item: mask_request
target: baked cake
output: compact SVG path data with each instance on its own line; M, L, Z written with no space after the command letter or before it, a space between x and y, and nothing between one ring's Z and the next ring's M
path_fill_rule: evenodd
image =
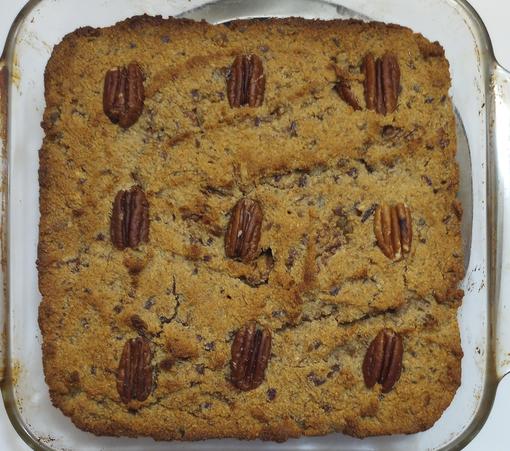
M52 402L80 428L101 435L150 436L156 439L192 440L225 437L274 440L339 432L359 437L422 431L432 426L449 405L460 383L462 353L456 316L463 294L457 287L464 274L460 227L462 208L456 198L458 175L454 113L449 95L449 66L442 47L401 26L353 21L313 21L299 18L237 21L215 26L203 22L142 16L102 29L82 28L66 36L55 48L45 71L44 143L40 152L40 235L38 263L44 368Z

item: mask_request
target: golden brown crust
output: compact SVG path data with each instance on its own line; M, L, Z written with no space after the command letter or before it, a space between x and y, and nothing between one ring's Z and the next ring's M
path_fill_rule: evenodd
M195 440L214 437L277 440L340 431L357 436L418 432L431 426L448 406L460 382L461 347L455 313L463 295L455 289L463 275L459 205L455 202L458 180L454 115L448 93L450 82L447 60L421 36L403 27L353 21L309 21L297 18L231 22L228 26L142 16L102 29L82 28L65 37L54 50L45 72L46 108L42 124L46 134L40 156L40 237L38 261L44 369L52 400L79 428L103 435L151 436L157 439ZM356 112L333 90L336 77L332 63L344 70L354 97L364 100L361 62L368 51L379 57L390 51L400 61L401 85L397 110L384 116L364 108ZM262 385L244 393L229 383L230 347L235 330L251 319L272 330L272 355ZM102 80L107 69L137 61L145 72L145 109L136 123L125 130L111 123L102 111ZM150 241L136 249L116 250L109 240L110 214L115 193L135 185L143 187L150 205ZM146 400L122 403L116 389L116 371L125 341L142 333L152 342L155 388ZM365 388L361 367L366 348L382 327L390 327L402 336L404 347L402 375L390 393ZM243 195L260 202L264 214L258 258L248 263L225 258L224 235L231 209ZM412 210L413 238L410 256L394 263L379 250L373 234L373 212L380 203L405 203ZM262 107L230 109L226 95L226 70L239 52L257 54L263 60L266 86Z

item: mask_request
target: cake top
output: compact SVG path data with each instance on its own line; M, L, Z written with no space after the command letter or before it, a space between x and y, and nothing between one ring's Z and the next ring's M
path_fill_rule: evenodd
M461 352L455 318L463 260L459 228L461 209L454 197L458 187L454 117L448 93L450 79L442 48L405 28L377 23L291 19L236 21L221 27L184 20L138 17L104 29L82 29L67 36L54 50L45 75L47 105L43 123L46 135L41 153L41 239L39 249L40 290L43 296L40 318L44 339L45 371L53 401L81 427L101 434L150 435L157 438L262 437L275 439L342 431L359 436L416 431L430 426L447 406L459 383ZM373 364L381 352L390 353L395 364Z

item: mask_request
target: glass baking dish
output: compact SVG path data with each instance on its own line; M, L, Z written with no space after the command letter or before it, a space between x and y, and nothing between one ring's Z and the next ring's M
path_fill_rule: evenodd
M3 366L1 370L3 399L12 424L30 447L40 450L99 449L105 450L236 449L343 449L358 450L461 449L475 436L489 414L498 382L510 369L510 325L510 278L510 253L503 253L510 235L504 231L510 219L510 162L510 74L496 63L485 27L473 9L463 0L348 0L334 1L312 0L222 0L214 2L199 0L87 0L31 0L21 12L12 26L0 63L0 130L2 205L1 213L2 253L0 280L3 285L0 321L5 328L0 345ZM302 16L308 18L354 18L399 23L441 42L450 61L453 84L451 91L457 115L458 157L461 175L460 197L465 209L463 228L466 257L466 276L461 286L466 294L458 315L464 354L462 365L462 383L451 405L432 429L414 435L355 439L339 434L294 440L281 444L260 441L214 440L193 443L157 442L150 439L136 439L97 437L79 430L51 404L43 375L37 312L40 296L37 286L36 262L38 234L38 151L42 142L43 132L39 125L44 108L43 72L52 49L66 34L82 26L106 26L131 16L143 13L189 17L219 23L238 18Z

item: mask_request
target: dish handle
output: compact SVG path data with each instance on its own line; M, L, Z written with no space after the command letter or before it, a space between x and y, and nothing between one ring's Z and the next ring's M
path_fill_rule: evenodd
M6 295L7 291L6 280L6 262L7 240L5 239L6 229L6 221L7 181L7 119L8 103L7 99L8 91L8 69L4 59L0 59L0 259L1 263L0 280L0 383L4 378L4 374L6 354L6 322L7 302Z
M492 139L489 158L496 160L488 166L497 173L492 175L496 181L493 193L488 192L493 208L489 208L489 213L492 217L492 230L489 230L492 259L491 264L496 280L492 280L494 289L491 303L493 323L492 333L493 337L496 372L498 380L510 372L510 73L496 63L492 76L493 101L491 110L489 114L489 128Z

